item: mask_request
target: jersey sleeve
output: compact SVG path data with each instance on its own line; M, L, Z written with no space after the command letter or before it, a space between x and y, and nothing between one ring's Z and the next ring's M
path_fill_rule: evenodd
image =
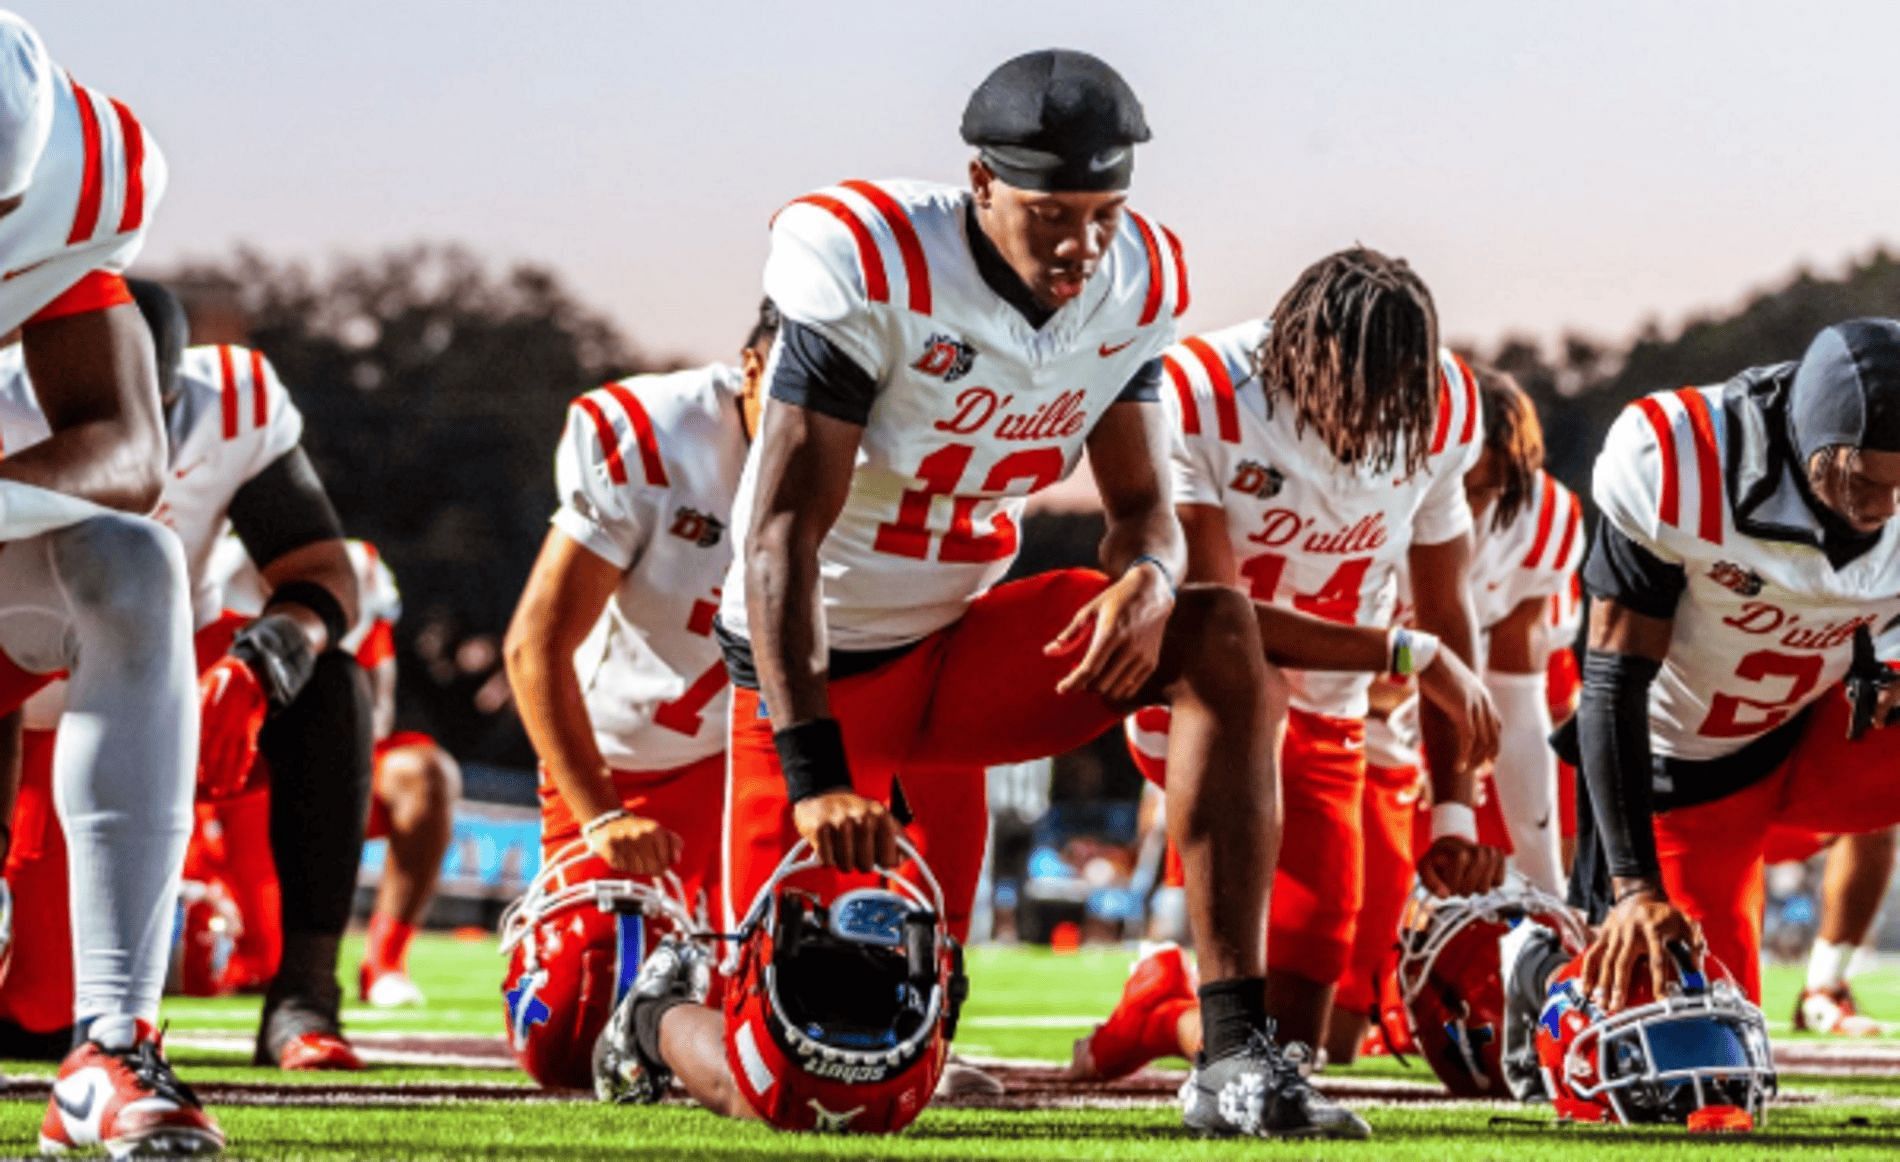
M1660 516L1665 465L1657 431L1639 402L1626 407L1611 427L1592 471L1592 495L1605 522L1630 541L1667 564L1681 565L1683 556L1666 543L1668 539Z
M261 353L251 352L252 372L255 377L254 400L261 399L262 416L257 467L260 471L300 444L304 426L302 416L274 367Z
M640 465L643 451L635 425L619 412L619 401L606 395L604 389L579 397L570 408L563 437L556 453L556 478L560 505L552 519L554 527L597 556L624 571L635 563L650 531L635 490L646 485L645 475L637 486L628 464Z
M854 363L875 382L882 382L888 369L888 345L867 292L860 266L858 245L846 223L823 206L833 200L824 195L812 195L784 207L774 221L764 276L764 293L776 303L783 317L816 332Z
M1158 392L1166 414L1169 436L1169 462L1172 499L1176 505L1193 504L1220 507L1224 505L1220 474L1216 466L1214 449L1208 436L1199 424L1188 422L1188 409L1197 407L1192 387L1176 358L1176 353L1170 352L1161 359L1167 384Z
M1548 474L1540 474L1538 490L1516 520L1524 525L1528 534L1519 542L1528 547L1520 554L1513 552L1512 568L1504 582L1508 587L1508 604L1513 607L1526 600L1549 598L1567 591L1588 547L1583 528L1582 502L1576 495Z
M1413 544L1439 545L1470 533L1473 526L1463 482L1465 474L1475 465L1483 450L1483 416L1475 378L1463 361L1448 351L1441 352L1440 401L1426 468L1433 476L1414 518Z

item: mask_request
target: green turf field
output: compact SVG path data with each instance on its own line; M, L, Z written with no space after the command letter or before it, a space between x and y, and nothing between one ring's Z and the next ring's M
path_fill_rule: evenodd
M444 1049L468 1060L454 1065L424 1058L355 1075L288 1075L243 1064L256 1016L254 999L168 1002L172 1055L185 1079L204 1089L233 1144L232 1156L263 1158L593 1158L606 1156L1183 1159L1239 1157L1454 1160L1721 1157L1887 1158L1900 1152L1900 1075L1783 1075L1784 1096L1765 1130L1747 1138L1713 1140L1666 1132L1554 1126L1538 1108L1349 1098L1375 1127L1372 1143L1330 1146L1202 1141L1185 1136L1157 1086L1091 1107L1071 1099L1026 1111L935 1107L898 1139L792 1137L720 1120L684 1104L647 1109L607 1108L589 1102L537 1100L520 1075L480 1059L494 1050L472 1042ZM1066 1061L1070 1042L1114 1002L1130 955L1121 949L1056 956L1041 950L984 948L971 952L972 994L957 1049L978 1058ZM392 1013L351 1007L345 1016L369 1052L398 1048L405 1034L499 1038L499 964L492 941L420 940L412 958L415 977L431 998L428 1009ZM32 1152L51 1066L46 1063L0 1061L16 1092L0 1095L0 1156ZM1875 1017L1900 1021L1900 969L1888 968L1857 981L1863 1005ZM1785 1024L1800 974L1792 968L1769 973L1767 1007L1777 1039L1792 1041ZM1326 1078L1429 1082L1429 1072L1381 1060L1327 1073Z

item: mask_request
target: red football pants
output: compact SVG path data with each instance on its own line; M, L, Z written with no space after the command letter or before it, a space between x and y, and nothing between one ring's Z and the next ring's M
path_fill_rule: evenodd
M944 881L949 869L981 864L987 813L968 802L944 816L944 806L961 797L981 801L981 771L991 765L1050 756L1078 747L1116 724L1121 715L1109 702L1089 693L1056 694L1054 687L1079 661L1079 655L1050 658L1042 650L1109 582L1094 571L1066 569L1000 585L975 599L959 621L925 638L904 655L870 672L832 681L828 688L832 713L842 727L853 786L860 794L887 801L893 777L901 772L906 798L922 819L928 811L944 823L922 831L931 867ZM770 721L757 691L734 688L731 706L725 881L729 931L797 839ZM945 882L946 911L952 910L950 884Z
M1283 819L1278 870L1273 882L1268 934L1268 964L1272 971L1290 972L1322 984L1336 983L1345 971L1354 942L1355 923L1365 900L1364 840L1361 831L1367 769L1363 720L1324 716L1290 708L1281 753Z
M1664 884L1672 900L1702 925L1710 948L1758 1003L1760 996L1760 926L1762 921L1764 856L1770 829L1777 826L1830 834L1874 830L1900 823L1900 736L1890 729L1874 731L1852 744L1844 737L1851 709L1839 685L1818 700L1791 755L1771 776L1720 800L1663 812L1656 817L1655 831Z
M55 733L48 731L24 731L21 783L12 821L12 840L4 872L14 898L14 941L11 967L0 989L0 1017L33 1032L49 1032L72 1025L74 1018L74 949L70 924L66 845L54 807L52 770Z
M1398 926L1414 881L1413 825L1419 812L1419 768L1413 767L1392 768L1368 764L1361 812L1364 846L1364 895L1354 930L1349 963L1335 993L1335 1008L1362 1014L1371 1012L1381 975L1395 954Z

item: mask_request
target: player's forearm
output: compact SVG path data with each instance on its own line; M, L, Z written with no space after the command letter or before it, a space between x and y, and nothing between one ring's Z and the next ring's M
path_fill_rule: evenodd
M776 732L830 717L818 554L818 539L795 512L785 512L759 522L747 547L747 616L759 685Z
M512 627L505 649L505 666L520 718L538 758L575 818L583 822L620 806L605 762L596 746L591 720L573 662L573 650L547 636L536 636L525 630L518 635Z
M1660 665L1650 658L1592 648L1586 652L1582 667L1583 683L1577 718L1581 764L1610 873L1618 882L1618 893L1635 884L1661 885L1653 828L1653 760L1649 736L1648 691Z
M1421 702L1420 726L1423 750L1428 766L1435 802L1472 804L1475 800L1475 772L1458 763L1458 723L1428 699ZM1414 586L1419 597L1414 618L1419 628L1440 638L1441 647L1475 669L1476 653L1475 615L1461 573L1457 579L1455 592L1447 592L1443 581L1433 586L1441 591L1426 597L1425 586Z
M165 454L162 434L123 419L99 419L54 432L47 440L0 460L0 479L14 480L121 511L143 515L151 512L158 504L163 482Z
M1118 515L1110 513L1105 534L1099 548L1099 558L1109 576L1120 576L1137 560L1150 557L1165 569L1171 588L1178 587L1187 570L1187 547L1180 523L1165 497L1157 496L1152 503Z
M303 631L314 654L336 647L359 616L358 583L343 539L324 539L285 553L260 569L272 591L265 613L290 615Z
M1253 603L1268 661L1281 667L1313 671L1386 673L1390 665L1389 633L1384 628L1343 624L1263 602Z

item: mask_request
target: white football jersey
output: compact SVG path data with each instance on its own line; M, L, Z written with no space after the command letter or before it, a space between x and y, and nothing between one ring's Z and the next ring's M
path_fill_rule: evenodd
M274 461L297 446L302 434L302 418L274 370L260 352L230 345L195 346L184 350L178 378L179 394L165 414L171 459L155 518L176 530L184 547L193 594L194 625L203 626L217 617L223 606L223 578L209 568L216 543L229 526L228 508L237 491ZM0 455L40 442L49 432L27 377L18 344L0 351Z
M1529 503L1501 529L1494 527L1490 509L1474 517L1472 563L1469 578L1479 628L1481 658L1487 655L1490 631L1526 600L1545 601L1549 643L1553 649L1567 645L1576 628L1578 570L1587 546L1582 529L1582 503L1571 490L1540 470ZM1369 761L1388 768L1420 764L1417 694L1384 720L1368 719L1366 741ZM1399 597L1393 621L1411 621L1410 576L1404 561L1397 567Z
M370 647L376 653L366 653L365 647L373 635L388 635L401 618L402 602L395 575L376 546L362 539L348 539L346 546L358 587L359 610L357 619L340 645L368 669L382 660L381 647Z
M971 600L1002 578L1015 557L1026 497L1065 478L1075 467L1088 434L1142 366L1173 340L1173 319L1187 304L1185 266L1172 235L1131 210L1083 292L1036 329L983 280L966 235L969 191L920 181L848 182L793 201L775 219L764 283L785 317L816 331L862 368L877 385L845 506L819 551L829 648L866 651L909 644L958 620ZM745 570L736 567L727 579L720 616L727 630L746 635ZM751 464L739 489L733 527L748 528L756 465Z
M1782 723L1841 681L1850 665L1854 630L1864 624L1878 631L1900 612L1900 521L1889 522L1872 549L1836 571L1819 548L1747 536L1737 531L1725 483L1731 434L1719 386L1663 392L1637 400L1615 421L1594 469L1593 495L1603 515L1623 535L1686 573L1687 587L1676 609L1670 649L1650 693L1650 726L1656 755L1702 761L1727 755Z
M1163 390L1173 421L1173 487L1175 503L1217 506L1225 515L1241 578L1256 600L1281 604L1343 623L1389 625L1394 613L1397 571L1412 544L1437 544L1465 535L1473 528L1462 479L1482 451L1482 420L1475 378L1454 355L1443 353L1437 418L1427 465L1413 476L1404 476L1404 449L1397 465L1381 470L1343 465L1313 430L1297 431L1295 408L1284 398L1273 399L1255 369L1254 353L1266 338L1269 322L1260 319L1184 341L1165 356L1171 390ZM1371 675L1288 671L1293 705L1314 714L1353 718L1365 716Z
M63 70L54 68L55 107L50 136L20 206L0 219L0 334L14 330L92 271L122 272L136 256L166 184L167 169L159 147L124 103L74 82Z
M748 447L739 405L742 375L737 369L716 365L669 374L632 377L589 392L574 401L555 461L560 507L553 518L554 528L624 572L620 585L576 655L575 661L600 752L610 765L619 770L667 770L719 753L725 747L728 677L712 627L734 547L732 502Z

